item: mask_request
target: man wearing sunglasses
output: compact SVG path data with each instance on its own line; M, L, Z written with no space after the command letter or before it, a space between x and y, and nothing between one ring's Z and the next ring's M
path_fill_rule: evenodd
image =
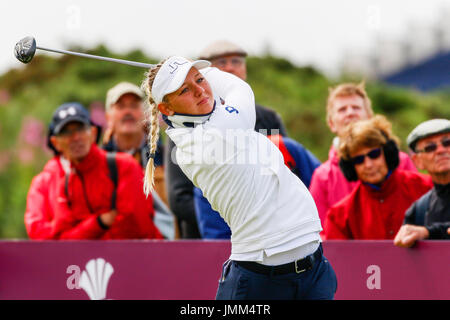
M417 240L428 239L450 239L450 120L444 119L433 119L419 124L410 134L407 139L407 142L414 154L412 158L418 168L422 170L426 170L431 176L434 186L430 191L413 204L406 212L405 217L404 224L399 231L394 240L394 244L401 247L412 247Z
M49 160L42 172L33 179L28 193L25 217L25 225L30 239L39 240L53 239L115 239L162 238L161 234L152 221L153 210L151 197L146 198L143 192L143 171L130 155L118 152L115 157L118 179L116 188L110 176L106 152L97 147L100 127L91 122L89 113L80 103L70 102L63 104L55 110L49 127L48 145L54 152L55 156Z
M406 209L416 200L432 188L432 183L429 177L417 172L407 171L399 169L399 161L398 138L392 134L390 122L383 116L378 115L370 119L353 122L345 129L340 137L339 150L339 165L346 179L350 181L358 181L355 189L347 196L328 210L324 227L324 233L325 239L350 239L371 240L394 239L395 235L402 225Z

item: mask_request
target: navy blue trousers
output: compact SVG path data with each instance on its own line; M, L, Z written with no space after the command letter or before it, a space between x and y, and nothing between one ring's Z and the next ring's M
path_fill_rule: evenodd
M232 260L228 260L224 263L218 289L216 296L216 300L333 300L337 287L337 280L336 275L329 261L322 254L321 259L316 261L311 269L298 274L294 272L280 275L267 275L254 272L244 268ZM322 245L317 249L322 251Z

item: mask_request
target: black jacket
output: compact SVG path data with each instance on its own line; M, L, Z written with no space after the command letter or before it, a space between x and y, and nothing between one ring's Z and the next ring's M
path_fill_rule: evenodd
M450 235L447 233L447 229L450 228L450 184L442 185L435 184L429 196L428 208L425 213L424 225L428 230L430 235L428 239L450 239ZM406 211L405 216L404 224L410 224L417 225L416 220L416 215L417 215L419 199Z
M255 105L256 117L255 127L255 131L260 131L261 133L265 133L259 130L263 130L267 131L266 135L277 134L277 133L283 136L287 136L287 132L285 127L280 116L274 111L268 108L264 107L260 105ZM278 130L278 132L270 132L274 130Z
M176 145L169 139L167 139L167 146L165 149L164 160L166 183L170 208L177 218L179 225L181 238L201 238L196 218L194 205L193 194L194 186L191 181L187 178L178 165L174 163L171 159L175 160L175 152L172 151ZM260 130L267 130L267 134L271 134L271 130L279 130L279 134L287 137L287 133L280 116L274 111L260 105L256 105L256 117L255 130L261 132Z

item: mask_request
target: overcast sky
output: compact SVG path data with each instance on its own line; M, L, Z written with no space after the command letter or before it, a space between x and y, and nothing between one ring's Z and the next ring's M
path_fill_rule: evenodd
M414 24L431 25L450 4L448 0L310 0L306 1L294 0L193 0L189 1L173 0L130 0L117 2L111 1L77 0L45 0L33 1L1 0L0 5L0 28L1 32L0 53L0 72L22 65L13 57L13 47L18 40L28 35L35 36L38 45L62 49L74 44L90 47L102 42L116 52L125 52L131 49L138 48L155 57L162 58L173 54L195 57L202 48L212 41L225 38L237 43L254 55L260 54L269 48L272 53L288 58L297 65L311 64L328 73L334 73L346 53L370 52L376 38L380 35L395 42L406 36Z

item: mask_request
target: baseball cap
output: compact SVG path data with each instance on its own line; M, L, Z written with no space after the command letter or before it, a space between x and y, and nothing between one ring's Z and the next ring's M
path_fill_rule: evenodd
M121 96L125 94L130 93L134 94L141 98L145 97L142 91L138 86L133 84L129 82L121 82L116 85L108 90L106 97L106 101L105 106L106 111L109 111L112 105L116 103L120 98Z
M199 70L210 66L211 62L204 60L191 61L183 57L177 56L172 56L166 60L160 68L154 80L151 91L154 100L156 104L161 103L165 95L172 93L179 89L182 85L190 69L194 67Z
M199 59L209 60L223 56L234 54L241 56L247 56L247 52L239 46L229 41L225 40L220 40L212 43L206 47L201 51L199 55Z
M80 103L76 102L68 102L70 103L65 103L61 105L57 108L53 114L51 124L50 122L51 134L59 134L65 125L71 122L80 122L87 125L91 125L89 113Z
M446 119L433 119L424 122L420 124L415 128L412 131L407 138L407 143L410 148L414 151L418 141L426 137L437 134L450 132L450 120Z

